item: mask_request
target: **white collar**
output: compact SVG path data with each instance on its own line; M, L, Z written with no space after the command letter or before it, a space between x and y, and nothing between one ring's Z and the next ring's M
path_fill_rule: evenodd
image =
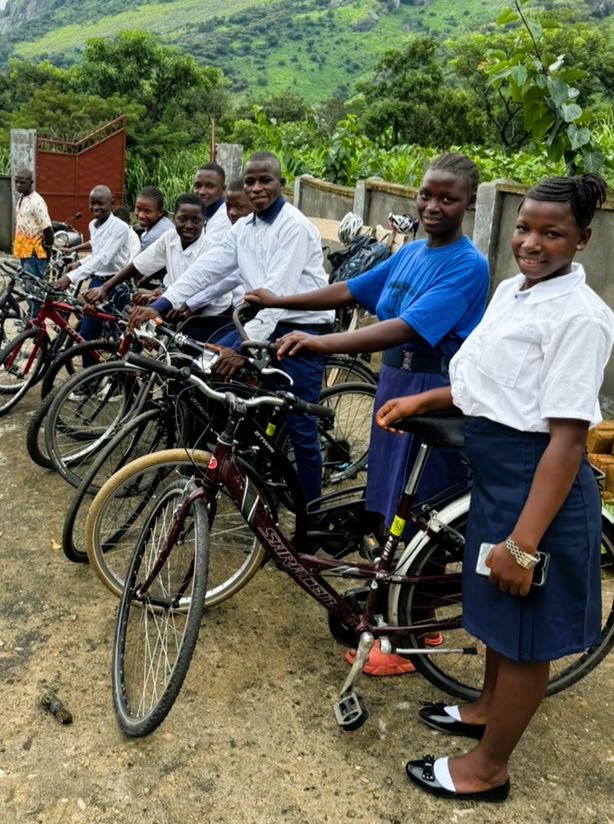
M523 299L528 302L537 303L545 302L562 296L585 284L586 280L586 275L582 264L574 262L569 273L538 283L526 290L520 290L525 281L524 275L520 274L516 275L517 286L514 293L514 297Z

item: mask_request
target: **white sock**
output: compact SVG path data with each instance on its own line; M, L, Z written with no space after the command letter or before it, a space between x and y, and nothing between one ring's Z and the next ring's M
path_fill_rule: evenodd
M461 721L460 712L458 706L455 705L451 706L445 706L444 711L452 718L457 721Z
M447 790L453 792L457 791L450 774L448 763L448 757L443 757L435 760L433 769L435 778L442 787Z

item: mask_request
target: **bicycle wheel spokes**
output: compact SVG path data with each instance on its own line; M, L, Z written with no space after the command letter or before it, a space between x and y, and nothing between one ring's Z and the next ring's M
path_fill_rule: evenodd
M205 606L211 607L230 597L243 587L260 567L265 557L265 552L256 539L234 503L230 499L224 489L218 492L216 500L210 507L210 543L208 583Z
M113 668L113 697L119 723L123 733L132 736L142 736L151 732L163 721L175 701L187 672L196 642L203 610L207 576L208 536L206 509L200 500L193 501L185 515L178 520L175 494L162 495L138 539L120 606L115 637ZM169 540L170 533L176 534L176 540Z
M323 428L320 437L323 467L323 480L325 484L337 484L349 479L355 478L358 473L366 469L375 390L375 386L365 383L353 384L347 383L338 385L322 392L321 403L328 405L335 411L334 426L330 429Z
M100 451L84 476L66 513L62 537L63 551L71 561L79 563L87 562L85 535L85 524L92 497L111 476L132 460L169 446L173 434L168 427L166 418L156 408L145 412L122 427L112 440Z
M138 373L121 362L112 361L84 369L64 384L57 393L49 411L46 421L46 445L50 460L55 468L71 484L78 485L85 472L83 468L108 443L124 421L128 420L139 386Z
M44 366L46 350L46 337L37 329L30 329L23 332L7 344L0 352L0 415L8 412L37 380Z
M403 625L426 628L412 631L408 638L397 644L402 648L431 648L434 653L416 655L412 660L418 670L432 683L453 695L469 701L477 696L482 686L485 648L482 643L460 626L449 626L461 624L462 612L461 581L463 550L462 544L455 545L454 540L442 538L428 542L406 571L409 576L424 576L428 579L402 588L399 597L398 622ZM459 534L464 535L467 518L464 514L451 525ZM459 652L438 652L437 649L451 649ZM462 650L476 650L478 654L471 654Z
M134 547L143 526L163 496L173 496L178 506L184 498L188 487L204 469L210 458L207 453L196 450L187 455L186 450L174 449L148 455L127 465L109 480L95 497L89 512L86 525L86 544L90 563L105 585L116 594L121 593ZM210 536L208 587L205 602L206 606L213 606L227 599L245 585L260 567L265 557L265 550L256 542L237 509L224 492L219 492L217 498L209 506Z

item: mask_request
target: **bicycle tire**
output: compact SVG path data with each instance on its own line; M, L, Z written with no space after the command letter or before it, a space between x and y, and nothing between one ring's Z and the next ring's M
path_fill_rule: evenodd
M112 357L102 357L98 362L108 362L117 351L117 342L109 340L96 340L94 341L85 341L81 343L75 343L65 348L49 366L41 382L41 394L44 398L52 389L56 388L79 371L82 365L73 361L80 360L85 354L94 352Z
M377 384L378 380L378 376L365 364L361 362L358 358L345 355L333 354L324 356L324 374L322 387L324 389L344 383L349 382L363 382L373 384Z
M31 459L38 465L46 469L53 469L53 465L49 457L45 444L45 423L47 414L54 397L54 393L50 392L47 396L43 397L40 405L31 418L28 424L26 432L26 445L27 451Z
M602 514L602 569L608 569L608 575L602 575L602 627L600 643L576 655L567 656L552 662L546 695L552 695L574 684L593 670L614 646L614 528ZM473 655L435 654L408 655L417 671L438 688L462 700L474 700L480 692L483 676L483 654ZM460 591L438 584L433 599L433 585L419 584L400 587L398 609L399 623L403 625L417 625L422 621L431 621L434 612L441 620L453 613L459 617L463 614ZM407 568L406 574L410 576L443 574L453 567L459 572L462 565L462 549L455 555L449 546L441 547L436 540L428 540ZM457 648L476 647L483 651L483 644L461 628L457 630L444 630L446 646ZM449 525L463 533L467 517L465 512ZM414 633L407 638L408 646L423 646L421 635Z
M66 352L50 365L43 378L41 385L41 404L29 421L26 433L26 445L29 456L37 465L47 469L54 469L53 464L50 459L45 444L45 420L55 393L58 388L57 377L65 367L64 360L79 357L87 351L105 352L110 355L116 351L116 344L105 341L92 341L76 345ZM66 369L71 375L70 369Z
M97 364L81 371L63 383L56 393L48 411L45 429L46 449L53 468L73 486L79 486L90 462L95 459L96 453L110 441L124 421L128 420L133 413L135 404L140 395L136 376L148 377L151 372L119 360ZM97 389L100 385L107 388L107 397L101 396Z
M323 487L334 486L348 480L354 480L359 473L366 471L376 385L364 382L359 383L351 382L337 384L322 391L319 403L330 407L336 412L332 429L328 429L325 424L320 425L320 442L322 457Z
M37 328L32 328L25 330L10 341L6 345L0 352L0 416L7 414L39 379L42 375L45 363L48 341L46 334Z
M135 543L135 536L150 513L157 495L183 471L187 483L195 469L205 470L211 457L209 452L177 448L144 456L126 465L105 482L91 504L86 521L86 549L91 566L104 585L117 596L123 591L128 562ZM267 552L253 537L239 512L222 498L223 504L215 513L210 524L209 582L205 600L206 608L215 606L229 598L245 586L261 567Z
M87 563L89 559L87 553L85 538L85 520L93 497L99 490L105 481L131 461L143 455L173 446L174 433L169 428L169 423L157 408L142 413L124 426L97 456L75 493L65 514L62 536L62 548L66 557L74 563Z
M208 540L208 521L206 507L201 499L194 500L179 525L181 532L161 566L157 560L166 543L168 533L175 521L173 513L176 503L171 488L158 501L137 542L119 607L114 640L112 675L113 701L120 730L128 737L142 737L154 731L167 716L178 695L188 670L197 641L203 612L207 578ZM142 590L143 584L151 577L145 595ZM183 601L185 609L177 609Z
M5 285L0 296L0 348L4 347L6 343L13 339L21 332L25 330L28 318L28 314L27 301L19 298L11 287ZM0 284L3 278L0 272Z

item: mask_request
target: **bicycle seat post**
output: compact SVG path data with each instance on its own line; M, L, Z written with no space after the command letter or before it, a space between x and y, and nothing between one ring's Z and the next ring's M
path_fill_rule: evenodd
M404 495L413 497L416 491L431 447L423 440L420 444L416 457L404 489Z

